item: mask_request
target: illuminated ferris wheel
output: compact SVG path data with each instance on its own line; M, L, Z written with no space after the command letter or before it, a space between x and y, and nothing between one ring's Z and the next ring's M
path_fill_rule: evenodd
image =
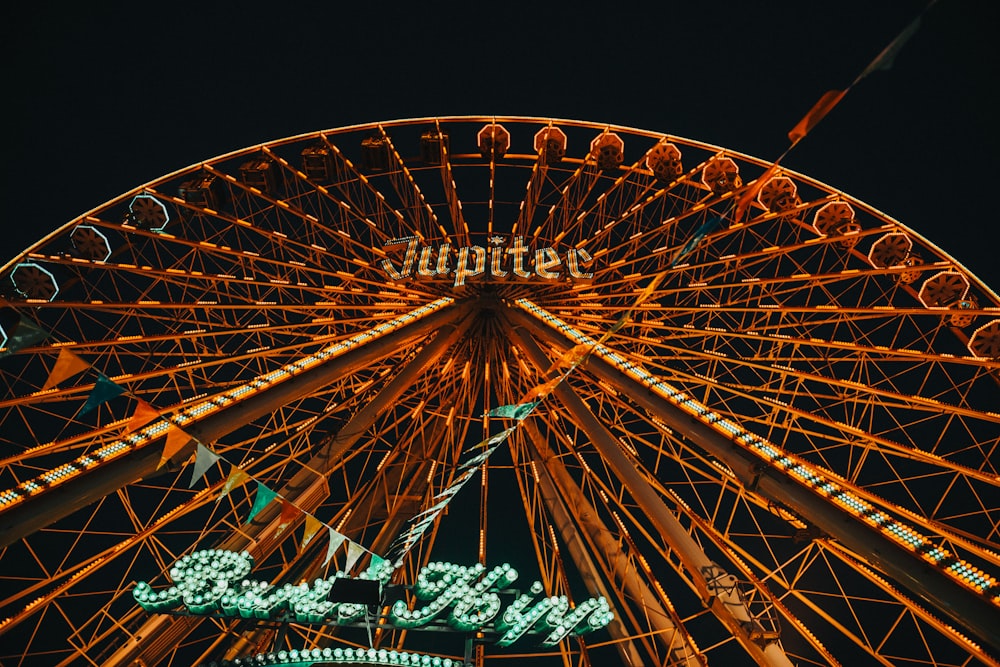
M554 664L571 665L1000 665L1000 297L920 233L820 182L734 151L648 131L568 120L460 116L375 123L287 138L223 155L157 179L64 225L0 268L0 466L0 662L4 665ZM229 592L260 585L258 603L175 601L148 603L201 558L205 568L236 562ZM378 600L337 606L326 593L338 570L371 572L385 558ZM287 583L314 592L329 613L307 614L289 599L266 608L261 600ZM469 586L450 597L440 587L461 579ZM335 550L335 535L362 551Z

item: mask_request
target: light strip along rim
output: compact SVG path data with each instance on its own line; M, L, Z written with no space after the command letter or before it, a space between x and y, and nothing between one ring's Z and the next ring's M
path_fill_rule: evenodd
M364 343L377 339L412 322L423 318L453 303L453 298L443 297L389 321L334 344L329 345L322 350L259 376L235 388L182 409L171 415L162 415L156 421L121 438L11 488L0 492L0 514L28 498L61 485L79 475L96 468L135 450L164 435L173 426L181 428L231 405L242 401L263 389L280 383L303 371L340 356Z
M941 571L954 581L989 600L995 607L1000 607L1000 583L997 578L958 557L947 549L937 546L916 530L882 511L850 490L843 480L833 480L834 473L809 463L713 412L706 406L576 329L527 299L519 298L515 304L541 321L553 327L576 344L591 346L592 353L608 362L649 389L805 488L824 499L832 502L842 510Z

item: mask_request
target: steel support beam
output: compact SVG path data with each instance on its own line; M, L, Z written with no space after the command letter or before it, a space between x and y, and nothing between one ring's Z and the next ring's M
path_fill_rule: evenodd
M909 553L860 522L846 515L828 502L772 467L753 457L730 439L680 409L599 356L592 356L585 366L587 372L613 386L635 403L656 415L689 441L727 465L745 487L796 512L867 562L913 591L960 627L970 630L995 649L1000 650L1000 627L996 608L984 597L948 578L943 572ZM507 314L511 321L547 342L560 347L571 347L576 343L518 308L509 308Z
M538 484L542 499L586 585L610 600L615 599L623 606L627 604L623 595L610 593L590 552L594 551L602 560L611 580L640 604L656 640L664 649L668 658L665 664L670 667L703 667L702 663L686 640L686 631L675 623L635 567L631 566L626 555L598 516L597 511L585 496L562 462L551 449L535 424L529 421L524 424L530 445L529 452L538 469ZM608 627L610 634L619 641L617 646L625 664L641 666L643 662L633 641L626 641L627 633L617 617Z
M731 584L733 578L712 562L638 470L636 462L628 458L613 435L590 410L586 404L564 381L555 388L554 393L590 439L592 444L649 519L676 552L706 605L758 664L770 667L793 667L778 642L769 642L762 645L751 639L750 632L756 623L736 589ZM511 326L511 337L542 377L551 363L525 327L519 323Z
M440 327L456 320L468 312L465 307L447 307L287 380L185 426L184 431L200 442L211 443L251 421L271 412L277 407L298 399L365 366L398 350L402 344L424 336ZM153 442L131 453L21 502L0 514L0 549L136 481L157 474L163 448ZM174 457L182 459L194 451L194 441Z
M371 428L379 414L385 411L429 367L436 362L466 331L471 321L467 309L460 309L455 315L465 315L464 319L443 325L434 339L423 348L406 367L391 379L376 397L355 414L326 445L277 492L305 512L313 512L329 495L325 472ZM156 664L197 625L198 619L158 615L150 618L104 665L132 666L136 660L142 660L147 664ZM277 532L280 509L277 503L271 503L249 524L220 543L217 548L238 551L248 548L260 561L271 554L280 542ZM295 532L293 525L282 532L285 539ZM397 345L404 341L396 338Z

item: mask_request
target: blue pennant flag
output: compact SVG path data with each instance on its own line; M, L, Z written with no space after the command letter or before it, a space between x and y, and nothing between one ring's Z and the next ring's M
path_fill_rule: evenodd
M100 372L93 388L84 405L78 414L81 416L91 411L106 402L124 393L125 389L108 378Z

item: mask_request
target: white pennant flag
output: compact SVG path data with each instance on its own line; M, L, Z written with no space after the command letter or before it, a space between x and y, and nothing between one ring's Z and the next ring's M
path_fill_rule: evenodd
M347 559L344 571L348 573L364 552L364 548L360 545L352 541L349 541L347 555Z
M197 442L196 456L192 471L192 476L189 485L191 489L220 458L220 456L216 454L199 442Z
M333 555L343 542L345 541L346 537L331 528L328 528L329 536L329 543L325 559L323 564L324 568L330 561Z

